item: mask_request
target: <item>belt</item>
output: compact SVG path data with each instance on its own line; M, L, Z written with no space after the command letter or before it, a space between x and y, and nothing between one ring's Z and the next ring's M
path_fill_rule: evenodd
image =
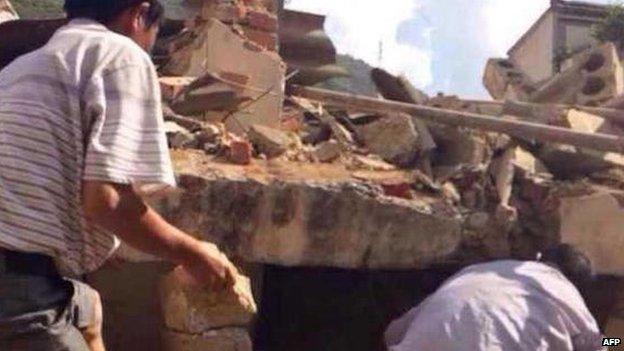
M53 258L49 256L41 254L19 252L0 248L0 275L4 274L51 277L55 277L60 276Z

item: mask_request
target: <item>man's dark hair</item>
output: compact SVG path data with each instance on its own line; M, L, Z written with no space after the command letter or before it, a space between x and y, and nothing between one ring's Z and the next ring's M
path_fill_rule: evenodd
M568 244L561 244L548 249L543 252L540 260L544 263L549 263L555 265L579 290L583 291L593 280L594 276L591 262L588 257L579 250L573 246Z
M89 18L104 24L109 23L126 10L145 2L150 4L149 9L145 16L146 27L150 27L155 24L160 24L164 17L164 6L157 0L65 0L64 9L69 19L78 18Z

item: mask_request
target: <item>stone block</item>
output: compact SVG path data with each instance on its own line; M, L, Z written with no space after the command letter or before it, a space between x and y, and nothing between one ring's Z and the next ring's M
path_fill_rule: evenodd
M320 143L314 150L314 156L318 161L323 162L330 162L336 159L340 156L342 152L342 148L338 142L334 140L331 140Z
M270 128L259 125L252 125L248 132L249 139L259 152L271 158L277 157L283 154L290 148L296 146L296 141L292 135L277 129Z
M246 128L253 124L258 124L277 128L279 126L284 96L284 80L285 68L279 56L271 52L259 50L235 33L226 25L214 19L209 19L204 24L193 29L193 39L190 44L184 46L172 54L171 60L162 70L168 74L173 75L201 77L206 72L229 72L249 77L248 85L249 89L245 96L250 97L253 101L243 105L226 123L228 130L242 134Z
M622 192L600 190L592 194L562 198L559 210L560 230L561 242L575 245L590 258L598 274L624 276L624 256L622 252L624 248L624 237L621 232L624 227L624 211L622 207L624 196Z
M433 125L429 127L438 147L434 153L433 162L435 166L452 166L463 165L478 166L488 161L491 151L484 136L476 132L458 128L445 126Z
M163 339L164 351L252 351L253 349L251 340L249 334L245 329L235 328L227 328L210 331L197 335L181 333L169 330L163 332Z
M489 59L486 66L483 78L483 84L494 99L500 100L505 99L522 100L526 100L534 88L527 75L518 68L510 61L506 59Z
M397 114L383 117L371 123L356 127L358 135L362 139L369 150L373 153L380 156L387 161L402 167L411 165L416 159L420 150L419 136L417 132L411 117L404 114Z
M191 334L200 334L213 329L228 327L247 327L254 317L257 310L252 293L249 279L241 275L237 276L236 286L223 292L215 292L205 288L199 288L184 284L175 270L163 279L160 289L161 303L166 326L170 329Z

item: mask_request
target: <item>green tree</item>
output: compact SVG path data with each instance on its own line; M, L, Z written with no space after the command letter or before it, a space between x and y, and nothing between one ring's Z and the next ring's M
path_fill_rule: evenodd
M593 35L599 42L613 42L620 50L624 49L624 6L621 2L608 6L607 15L598 23L593 28Z

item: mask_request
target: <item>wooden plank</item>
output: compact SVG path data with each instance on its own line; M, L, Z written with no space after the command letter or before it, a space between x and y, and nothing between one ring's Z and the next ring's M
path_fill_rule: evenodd
M541 142L559 143L597 150L624 153L624 138L613 135L584 133L558 127L524 121L504 119L497 117L460 111L447 110L425 106L384 100L314 88L295 86L291 86L288 91L292 95L317 101L332 105L354 110L378 113L398 112L413 115L418 115L420 119L436 123L502 133L519 138L530 139Z

